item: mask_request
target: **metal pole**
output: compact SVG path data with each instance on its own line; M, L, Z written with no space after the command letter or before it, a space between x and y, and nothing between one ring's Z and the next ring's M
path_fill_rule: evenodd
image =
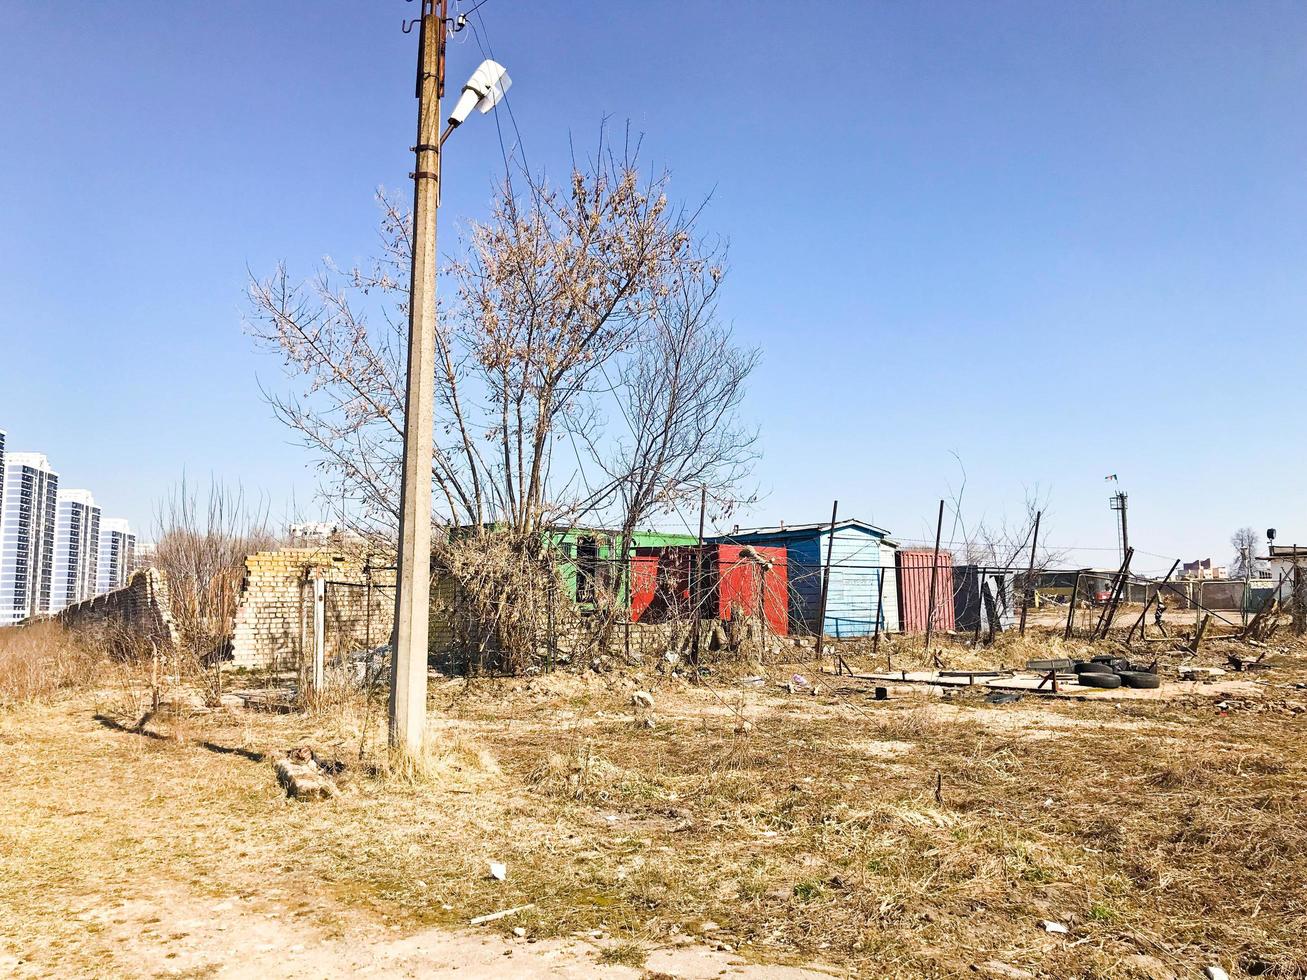
M1131 552L1127 550L1117 574L1113 579L1113 584L1108 604L1101 613L1091 638L1097 638L1102 631L1104 622L1108 615L1108 611L1115 604L1117 593L1129 566L1131 556Z
M1042 512L1037 511L1033 528L1031 550L1026 582L1024 583L1023 596L1019 627L1019 635L1024 637L1026 625L1029 600L1032 593L1033 571L1036 558L1036 549L1040 523Z
M697 543L691 575L691 601L694 612L694 630L691 649L691 664L697 668L700 657L700 640L702 617L703 542L705 526L706 498L706 486L701 486L701 497Z
M1064 640L1070 638L1072 634L1074 622L1074 615L1079 592L1081 572L1077 571L1075 575L1072 594L1070 601L1066 625L1064 631Z
M423 746L426 710L430 585L435 333L436 327L436 228L440 174L440 103L444 73L445 23L448 0L423 0L417 73L418 121L415 151L412 261L410 283L408 350L404 424L404 448L399 523L399 543L391 690L389 704L389 743L393 750L418 756Z
M815 656L819 663L823 657L824 645L825 622L828 598L830 569L838 509L838 499L833 502L826 556L823 571L819 603L819 610Z
M1170 580L1174 572L1180 565L1180 560L1176 559L1172 566L1152 596L1147 597L1142 611L1139 618L1132 626L1126 638L1127 643L1131 642L1135 631L1144 627L1147 613L1153 601L1160 597L1161 587Z
M1126 553L1126 559L1121 571L1119 579L1107 607L1104 612L1101 630L1101 638L1106 639L1116 613L1128 587L1129 573L1129 568L1133 555L1133 549L1129 548Z
M1129 552L1127 517L1128 495L1123 492L1119 492L1120 504L1120 521L1123 552Z
M928 651L934 615L938 574L940 542L941 538L945 501L941 499L939 505L933 562L931 570L930 589L928 600L928 612L923 650Z
M877 610L874 630L873 645L873 658L877 655L883 615L883 600L885 568L881 566L878 570L878 591Z

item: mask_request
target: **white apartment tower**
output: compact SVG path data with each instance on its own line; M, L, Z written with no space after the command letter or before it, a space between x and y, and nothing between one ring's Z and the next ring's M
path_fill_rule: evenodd
M50 612L58 612L68 606L93 597L97 591L101 512L89 490L69 489L58 492L55 535L53 583Z
M5 460L4 483L0 506L0 625L18 622L28 617L48 612L52 595L54 546L58 477L51 469L45 456L38 453L7 453Z
M136 539L125 519L109 518L103 520L100 525L97 593L106 593L126 586L134 567Z

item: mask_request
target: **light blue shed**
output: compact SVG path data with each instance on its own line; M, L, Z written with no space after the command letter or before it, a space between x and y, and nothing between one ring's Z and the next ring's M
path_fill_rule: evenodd
M894 554L898 545L889 539L887 530L853 519L836 522L830 553L830 583L824 627L826 636L843 637L871 635L875 629L881 575L885 576L880 618L882 632L897 630L899 618ZM830 523L733 530L712 540L719 543L785 547L787 551L791 630L815 634L820 613L822 577L832 532Z

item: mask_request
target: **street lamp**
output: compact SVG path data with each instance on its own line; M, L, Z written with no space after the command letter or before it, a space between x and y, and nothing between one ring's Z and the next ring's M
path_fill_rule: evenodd
M423 0L418 62L418 129L415 147L413 232L403 458L388 738L392 750L416 759L421 757L425 729L429 627L436 300L436 225L440 180L440 146L451 131L463 122L474 107L485 113L494 107L511 84L505 68L492 61L483 61L466 84L442 135L439 130L440 100L445 68L445 26L448 0Z
M474 107L484 115L493 109L511 86L511 79L504 67L489 58L481 63L466 83L453 110L448 118L447 127L442 137L442 143L452 130L462 124Z

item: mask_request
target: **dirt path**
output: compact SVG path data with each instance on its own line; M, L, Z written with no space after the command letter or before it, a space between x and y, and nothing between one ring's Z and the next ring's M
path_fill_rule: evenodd
M758 980L799 980L831 976L809 970L751 965L729 953L694 944L651 950L643 968L603 963L600 958L610 941L508 939L496 933L430 929L408 932L363 918L326 932L283 896L235 896L217 901L201 900L166 883L155 894L104 905L94 896L85 896L85 907L74 915L106 956L98 968L86 968L85 976L205 977L247 980L368 976L378 978L450 975L477 980L510 976L532 978L641 978L650 974L681 978L737 977ZM82 972L59 960L26 961L12 954L0 954L0 971L9 970L16 976L73 976Z
M506 935L498 929L421 928L388 924L383 910L345 906L323 881L277 862L276 820L263 845L207 832L205 791L239 798L253 769L255 783L269 783L265 765L115 730L95 720L91 711L67 706L0 716L0 811L12 816L0 830L0 975L22 977L150 977L277 978L458 976L466 978L517 977L735 977L776 980L831 976L789 967L751 965L737 955L683 937L678 944L645 947L644 967L621 964L617 940L606 935L536 940ZM196 823L179 828L184 812ZM217 814L217 820L240 819L238 814Z

